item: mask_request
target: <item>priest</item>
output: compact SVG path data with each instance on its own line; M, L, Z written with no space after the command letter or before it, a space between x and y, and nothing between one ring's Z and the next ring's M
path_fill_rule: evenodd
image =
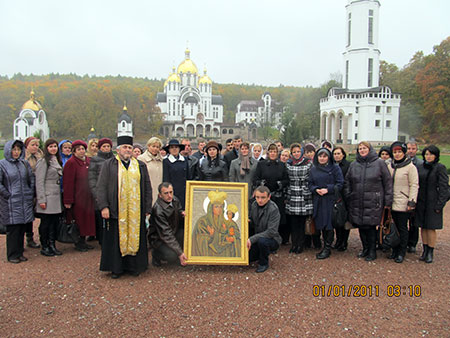
M137 276L148 268L148 253L146 241L146 230L145 219L150 213L152 205L152 189L146 165L132 156L133 146L133 138L129 136L119 136L117 140L117 155L105 161L100 173L97 184L97 201L103 220L104 228L101 261L100 266L100 271L111 271L111 277L115 279L126 273Z

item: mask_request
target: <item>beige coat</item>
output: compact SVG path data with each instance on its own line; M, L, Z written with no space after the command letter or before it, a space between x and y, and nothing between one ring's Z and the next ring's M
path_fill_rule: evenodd
M415 207L417 200L417 196L419 187L419 183L418 172L416 167L411 161L410 163L402 167L397 168L395 172L394 182L393 189L393 200L392 209L393 211L406 212L407 210L407 206L411 206ZM390 164L388 168L392 176L394 173L394 169Z
M162 184L163 174L163 160L160 154L156 156L151 155L147 149L143 154L139 155L137 159L145 163L147 168L148 173L150 178L152 189L152 205L155 203L158 197L158 187L161 182Z

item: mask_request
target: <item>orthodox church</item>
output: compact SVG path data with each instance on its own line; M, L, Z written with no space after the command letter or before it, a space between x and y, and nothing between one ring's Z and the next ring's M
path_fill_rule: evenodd
M35 98L35 94L33 90L30 93L30 99L24 103L18 117L15 120L13 124L13 135L14 139L23 141L27 138L34 135L37 131L38 132L42 141L44 142L50 137L48 124L45 112L39 102Z
M344 88L332 88L328 91L328 95L320 100L320 138L329 140L336 144L356 144L363 140L379 145L396 141L398 136L399 111L401 98L399 94L393 93L388 86L379 86L379 61L380 51L378 47L378 29L380 1L376 0L349 0L346 9L346 46L343 54L345 71L343 82Z
M179 65L177 69L173 68L171 73L164 84L164 92L157 93L157 104L163 116L163 125L161 128L161 134L168 138L173 137L212 137L216 138L220 137L220 127L223 121L223 100L221 96L212 94L212 82L205 69L202 77L199 73L197 67L190 57L190 50L186 49L185 54L185 58Z

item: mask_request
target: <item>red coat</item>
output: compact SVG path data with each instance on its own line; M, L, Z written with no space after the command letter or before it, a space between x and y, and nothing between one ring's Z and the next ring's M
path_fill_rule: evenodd
M88 169L90 162L90 158L86 157L85 162L74 156L72 156L66 163L63 170L63 204L72 204L73 216L79 227L81 236L95 236L95 219L94 204L88 182Z

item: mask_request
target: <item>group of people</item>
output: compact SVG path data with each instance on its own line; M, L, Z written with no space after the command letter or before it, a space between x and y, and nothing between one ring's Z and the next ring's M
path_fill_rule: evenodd
M249 194L249 238L247 244L250 261L258 261L257 272L265 272L269 266L269 254L277 250L280 245L291 243L290 253L299 254L311 246L320 249L316 259L328 259L333 248L339 251L347 251L350 228L358 228L362 246L359 256L370 262L377 257L377 228L386 209L390 209L400 236L400 244L393 249L389 257L402 264L407 252L415 252L421 226L423 249L421 260L432 263L437 231L443 227L442 211L449 197L447 169L439 161L439 149L432 145L422 149L423 161L417 158L417 143L394 142L390 147L383 147L378 155L368 142L359 142L356 151L356 161L348 163L344 148L324 141L318 149L311 143L295 143L285 150L281 142L269 144L264 155L263 145L244 143L239 135L227 141L225 147L213 140L199 140L197 152L193 152L189 139L171 140L164 146L158 137L149 138L145 148L134 144L132 137L119 136L115 154L112 139L94 139L89 142L47 139L40 151L38 139L31 137L24 141L12 140L5 144L4 159L0 161L0 223L7 227L7 260L13 264L28 260L24 255L24 235L30 248L40 248L41 255L52 256L63 254L56 247L58 225L62 217L76 222L81 232L74 249L84 252L93 248L87 241L97 238L102 250L100 270L111 271L111 278L118 278L124 273L137 275L148 268L148 243L152 250L152 265L159 266L164 262L178 262L185 266L186 257L183 251L186 181L193 180L222 182L226 181L247 183ZM349 216L337 226L333 215L336 202L340 197ZM39 231L40 245L33 240L33 219L40 218ZM314 220L315 232L307 235L304 228Z

